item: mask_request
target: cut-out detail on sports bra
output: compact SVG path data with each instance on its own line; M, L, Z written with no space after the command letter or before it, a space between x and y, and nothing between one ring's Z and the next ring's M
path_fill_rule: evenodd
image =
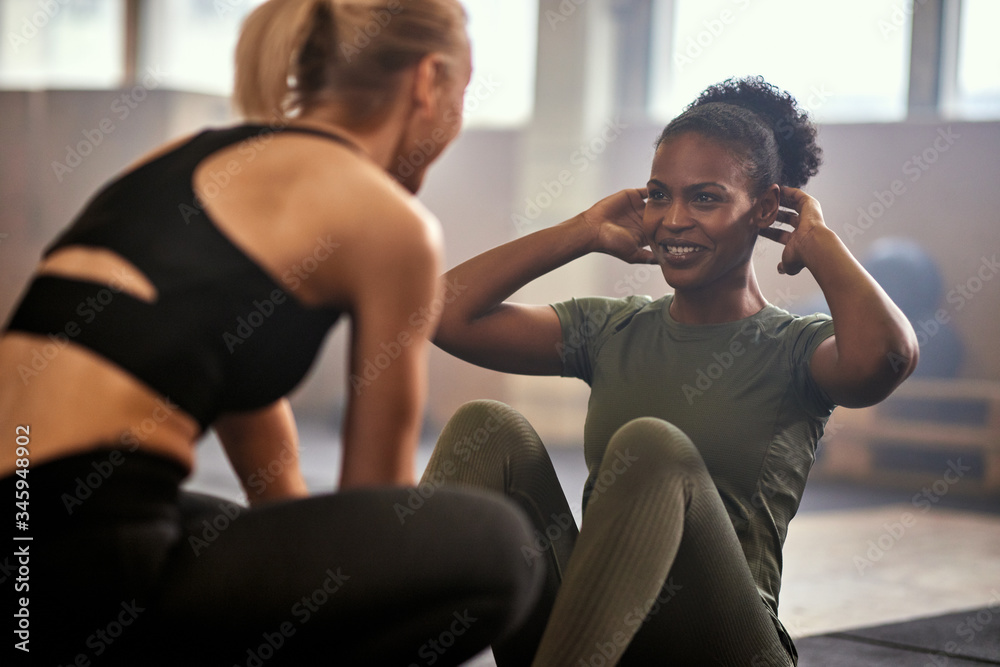
M104 248L90 247L79 245L73 245L60 248L43 260L37 271L37 275L48 275L106 285L112 291L125 293L137 299L154 304L158 298L158 291L149 278L132 263L114 251Z
M246 258L253 266L277 288L290 292L288 296L306 309L343 308L343 304L330 304L319 298L309 299L294 290L290 290L286 278L292 271L292 265L273 266L261 257L258 250L252 249L252 245L235 230L225 224L220 224L218 212L213 210L209 187L222 187L204 173L206 163L225 150L237 150L243 160L247 151L258 152L272 140L276 136L287 134L310 135L336 143L365 159L370 160L369 154L349 139L333 132L311 127L290 125L279 128L268 128L261 126L261 135L248 137L238 144L227 145L203 156L191 173L191 187L206 222L216 235ZM199 175L202 181L199 189Z
M344 311L336 307L308 308L222 233L198 204L192 188L192 172L206 157L226 147L276 130L253 125L204 131L169 152L110 182L97 194L45 252L51 258L64 249L107 249L113 268L123 268L122 258L156 289L151 302L123 291L108 298L111 269L85 280L86 267L68 275L36 275L8 323L8 330L45 335L64 335L129 372L159 394L167 397L206 429L220 414L258 409L288 394L308 372L326 335ZM304 131L338 141L343 139L325 132Z

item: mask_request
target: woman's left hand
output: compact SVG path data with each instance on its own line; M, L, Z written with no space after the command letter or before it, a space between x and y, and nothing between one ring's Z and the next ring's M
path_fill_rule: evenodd
M790 231L776 227L769 227L761 230L760 235L782 244L784 248L778 270L780 274L796 275L806 266L805 253L806 246L813 231L819 228L826 228L819 202L800 189L785 186L781 186L781 205L793 210L789 211L779 211L777 221L791 226L794 230Z
M808 267L822 291L836 326L836 333L819 344L809 360L810 372L815 382L835 404L850 408L866 407L883 400L911 373L919 357L919 345L912 327L903 313L854 257L836 234L825 225L819 203L801 190L789 187L780 187L781 205L792 210L779 212L778 221L793 227L792 231L771 227L760 230L760 234L784 245L778 272L793 275Z

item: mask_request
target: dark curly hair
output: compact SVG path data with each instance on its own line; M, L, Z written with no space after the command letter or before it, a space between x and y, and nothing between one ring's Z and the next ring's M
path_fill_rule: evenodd
M800 188L819 170L822 152L816 141L816 127L790 94L765 81L761 76L738 79L732 78L708 88L663 130L655 144L656 149L668 138L692 131L740 149L745 162L750 192L756 196L773 183Z

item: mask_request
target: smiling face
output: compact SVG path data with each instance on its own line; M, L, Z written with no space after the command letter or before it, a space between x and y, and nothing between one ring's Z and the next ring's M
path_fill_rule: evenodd
M759 227L769 225L763 206L747 190L748 184L744 167L738 157L725 145L695 132L687 132L667 139L658 147L653 161L643 222L644 231L667 282L678 292L728 286L738 288L748 284L751 272L750 261Z

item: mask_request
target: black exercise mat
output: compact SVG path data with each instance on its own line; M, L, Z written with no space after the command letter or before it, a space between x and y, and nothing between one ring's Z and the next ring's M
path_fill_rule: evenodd
M799 667L964 667L974 665L1000 665L1000 595L995 604L982 609L955 613L940 616L803 638L796 641L800 656Z

